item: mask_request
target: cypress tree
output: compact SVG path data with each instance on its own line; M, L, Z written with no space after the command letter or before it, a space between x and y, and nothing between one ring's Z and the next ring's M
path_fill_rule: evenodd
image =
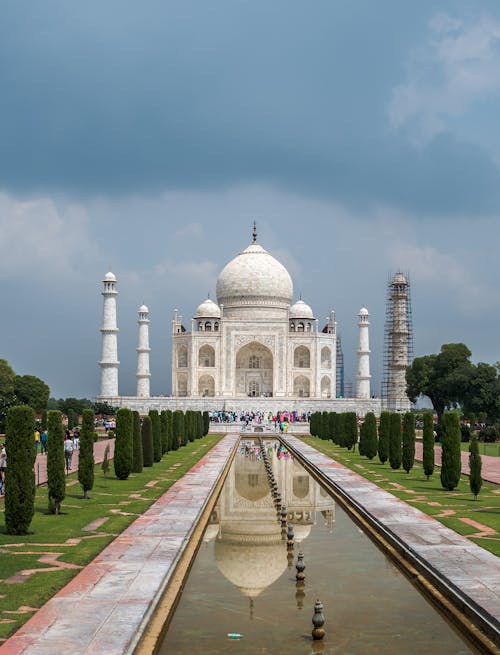
M204 427L203 436L207 435L209 431L210 425L210 421L209 412L204 410L203 415L203 425Z
M173 432L173 414L172 410L166 410L167 423L168 433L168 450L174 450L174 446L173 441L174 443Z
M433 423L433 415L432 411L425 411L423 417L423 469L428 481L434 470L434 444L435 446Z
M114 460L114 470L117 478L123 480L127 479L132 469L133 451L133 414L131 410L127 408L121 408L117 411L116 418L115 443Z
M167 417L166 410L162 410L160 414L161 436L162 454L166 454L168 451L168 421Z
M41 428L42 430L46 430L47 428L47 410L45 410L42 412L41 419Z
M133 457L132 472L139 473L143 471L143 452L141 430L141 424L139 412L135 411L133 413Z
M389 462L392 469L398 469L401 467L402 453L401 417L399 413L393 412L390 417L389 440Z
M374 458L377 453L378 444L377 441L377 431L376 418L374 412L370 412L366 414L363 425L364 437L363 454L371 460ZM361 436L360 438L360 450L361 448Z
M331 439L335 444L336 442L336 434L337 416L336 412L330 412L329 415L329 434Z
M64 445L64 431L62 421L62 413L58 410L50 410L48 413L48 432L47 455L47 481L48 487L49 509L52 513L59 514L61 504L65 497L65 468Z
M414 414L410 412L405 412L403 419L402 448L402 465L407 474L413 468L415 455L415 419Z
M109 454L110 450L109 443L107 443L104 451L103 460L101 466L103 473L103 474L105 478L109 470Z
M344 420L344 444L349 450L354 449L358 439L357 416L355 412L346 412Z
M190 410L186 412L186 431L187 437L189 442L193 442L195 438L195 428L194 411Z
M325 411L323 411L321 415L321 427L320 438L323 440L328 440L330 435L329 434L329 412Z
M461 471L461 434L458 415L455 411L451 411L443 413L442 422L442 451L441 476L441 483L444 489L452 491L459 483Z
M337 421L337 445L343 447L346 441L345 432L345 419L346 413L342 412L342 413L338 414Z
M197 437L198 439L203 437L204 435L204 425L203 416L201 411L197 411L199 412L196 412L197 432Z
M26 405L10 407L7 412L6 429L6 449L8 460L5 478L5 526L8 534L19 535L27 534L31 522L34 514L35 490L35 474L33 469L36 456L34 446L35 416L33 409Z
M159 415L157 410L153 409L149 411L149 415L151 419L152 426L153 442L153 454L154 462L158 462L161 461L162 455L161 429L161 425Z
M153 436L151 420L150 416L144 416L142 423L142 441L143 463L143 467L152 467L154 459L153 452Z
M477 437L474 435L471 440L469 447L469 467L470 471L469 478L470 489L476 501L482 485L482 478L481 474L482 464L481 458L479 451Z
M389 459L389 445L390 423L391 412L383 411L380 416L378 434L378 456L381 463L383 464Z
M360 427L359 431L359 435L358 450L360 455L365 455L365 441L366 437L365 420L367 419L364 419L362 424Z
M88 498L88 492L93 488L94 480L94 412L90 409L83 409L82 428L80 434L80 442L78 468L78 479L83 489L84 499Z
M175 410L173 413L173 423L174 445L176 445L176 449L181 446L185 445L186 441L185 436L185 421L184 412L181 410Z

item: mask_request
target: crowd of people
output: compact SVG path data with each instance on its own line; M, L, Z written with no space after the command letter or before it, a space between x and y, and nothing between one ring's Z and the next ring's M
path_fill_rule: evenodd
M265 411L243 411L239 412L222 410L218 411L209 412L209 417L212 422L225 423L233 423L237 422L241 423L257 425L267 425L277 430L281 424L300 423L305 423L310 421L311 412L283 411L274 413L270 411L266 413Z

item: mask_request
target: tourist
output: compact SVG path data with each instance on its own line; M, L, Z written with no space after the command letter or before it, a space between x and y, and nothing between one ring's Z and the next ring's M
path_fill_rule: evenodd
M68 432L65 437L64 446L64 452L66 464L66 471L69 472L71 468L72 457L74 448L72 439L69 436Z
M5 477L7 462L7 458L5 446L2 446L0 452L0 495L4 495L5 491Z
M47 450L48 435L46 430L43 430L40 436L41 454L46 454Z
M40 442L40 432L37 430L36 429L34 434L35 446L35 454L38 454L38 450Z

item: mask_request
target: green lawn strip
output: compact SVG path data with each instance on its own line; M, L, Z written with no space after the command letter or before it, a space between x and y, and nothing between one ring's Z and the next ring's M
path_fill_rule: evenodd
M46 553L62 553L56 560L83 567L95 558L109 543L141 514L218 442L224 436L210 434L164 456L162 461L138 474L131 474L127 480L119 480L114 477L112 462L108 476L104 478L100 465L95 466L95 483L88 500L84 500L79 485L67 486L65 499L62 504L62 512L59 516L48 514L47 487L37 487L34 517L28 535L19 536L6 534L3 520L0 529L0 639L8 637L31 617L32 613L10 614L23 606L39 608L78 573L79 569L65 569L45 573L39 572L26 577L24 582L5 583L7 579L20 574L22 570L47 568L53 564L39 562L39 557ZM93 531L85 530L94 520L103 518L108 519ZM75 474L68 477L67 482L77 478ZM145 486L153 480L158 482L152 486ZM78 538L78 543L66 542Z
M484 455L498 457L500 456L500 442L493 443L489 443L479 442L478 445L480 455ZM461 442L461 450L469 453L469 442Z
M451 492L442 489L438 467L428 482L420 464L418 461L408 475L402 469L392 470L388 463L382 465L376 458L370 461L366 458L335 445L330 441L325 441L312 437L302 437L303 441L395 496L435 518L448 527L466 536L482 531L459 520L464 518L495 530L496 534L483 538L472 538L477 544L500 557L500 496L497 485L484 482L478 500L474 500L469 488L469 480L467 476L462 476L458 488ZM451 512L455 513L451 516L439 516Z

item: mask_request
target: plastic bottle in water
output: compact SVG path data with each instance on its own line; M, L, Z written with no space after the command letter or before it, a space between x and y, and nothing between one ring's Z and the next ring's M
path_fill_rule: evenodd
M243 637L243 635L239 633L228 633L227 636L227 638L232 639L242 639Z

